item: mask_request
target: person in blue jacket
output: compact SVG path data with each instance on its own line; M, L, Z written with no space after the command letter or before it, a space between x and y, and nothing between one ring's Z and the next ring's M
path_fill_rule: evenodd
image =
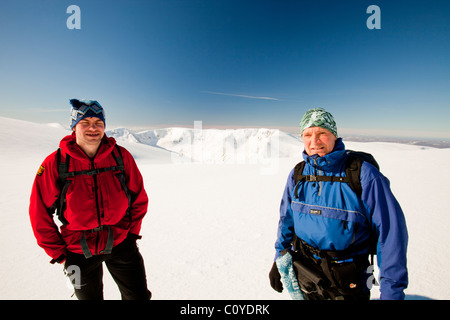
M368 260L372 244L376 243L377 262L379 267L381 299L404 299L404 291L408 283L407 260L406 262L408 235L405 218L402 209L391 191L389 180L376 168L368 162L362 162L360 180L363 193L359 197L350 187L348 183L341 183L330 181L300 181L295 185L294 168L289 174L280 207L280 215L277 238L275 245L276 252L275 261L269 274L270 282L273 289L282 293L283 287L276 261L289 251L299 261L308 261L306 270L294 262L294 267L303 296L307 299L370 299L370 289L371 269ZM332 115L322 108L316 108L307 111L300 122L300 126L304 147L303 157L306 163L302 175L327 176L345 176L345 165L348 156L342 138L338 138L336 124ZM314 287L314 278L310 276L318 274L324 278L320 286ZM312 269L314 273L304 272ZM304 279L313 279L311 283Z

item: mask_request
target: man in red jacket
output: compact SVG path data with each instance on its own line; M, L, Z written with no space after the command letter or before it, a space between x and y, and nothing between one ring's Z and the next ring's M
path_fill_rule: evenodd
M64 137L61 141L59 150L54 152L45 159L39 169L32 188L29 211L31 223L37 242L52 259L51 263L65 263L65 269L74 284L75 292L78 299L103 299L102 266L104 262L119 288L123 299L150 299L151 294L147 287L144 262L136 244L140 231L142 220L147 211L148 199L143 183L143 179L131 154L125 149L117 145L115 139L105 135L105 117L104 110L97 101L72 99L72 135ZM53 219L55 208L62 223L59 229Z

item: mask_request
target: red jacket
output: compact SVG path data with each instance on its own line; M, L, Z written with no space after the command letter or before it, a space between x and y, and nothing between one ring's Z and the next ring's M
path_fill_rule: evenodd
M82 234L86 231L102 226L110 226L114 236L114 247L122 242L129 233L139 235L142 220L147 211L148 199L143 183L142 177L131 154L125 149L119 146L124 163L127 186L132 195L131 215L127 217L128 199L114 171L102 172L92 176L80 175L69 178L73 180L68 189L66 196L67 203L64 212L64 217L69 224L60 226L60 231L52 218L52 208L60 193L60 187L58 183L58 169L56 151L46 158L39 169L32 188L29 212L32 227L39 246L43 248L49 256L56 260L61 259L67 251L83 254L80 243ZM75 134L62 138L60 145L63 161L66 154L70 154L69 172L112 167L117 165L115 160L111 153L116 152L115 148L116 142L114 138L104 137L95 158L91 160L76 143ZM108 237L108 229L101 231L85 233L86 241L92 254L96 255L105 249Z

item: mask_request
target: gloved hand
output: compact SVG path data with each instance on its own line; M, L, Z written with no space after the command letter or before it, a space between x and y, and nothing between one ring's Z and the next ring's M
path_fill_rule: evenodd
M280 293L283 291L283 286L281 280L281 276L277 267L276 263L274 262L272 267L269 273L270 284L272 288L276 291Z

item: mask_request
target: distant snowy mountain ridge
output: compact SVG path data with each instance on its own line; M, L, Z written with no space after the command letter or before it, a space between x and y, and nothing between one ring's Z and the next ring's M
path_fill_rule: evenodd
M155 129L136 132L126 128L118 128L106 132L107 135L113 137L120 142L134 142L161 148L169 151L173 153L173 157L179 157L179 159L189 159L189 161L199 161L203 163L255 163L264 159L283 158L292 156L300 152L302 144L299 139L293 135L274 129L256 128L234 129L210 129L186 128L172 127L174 128Z

